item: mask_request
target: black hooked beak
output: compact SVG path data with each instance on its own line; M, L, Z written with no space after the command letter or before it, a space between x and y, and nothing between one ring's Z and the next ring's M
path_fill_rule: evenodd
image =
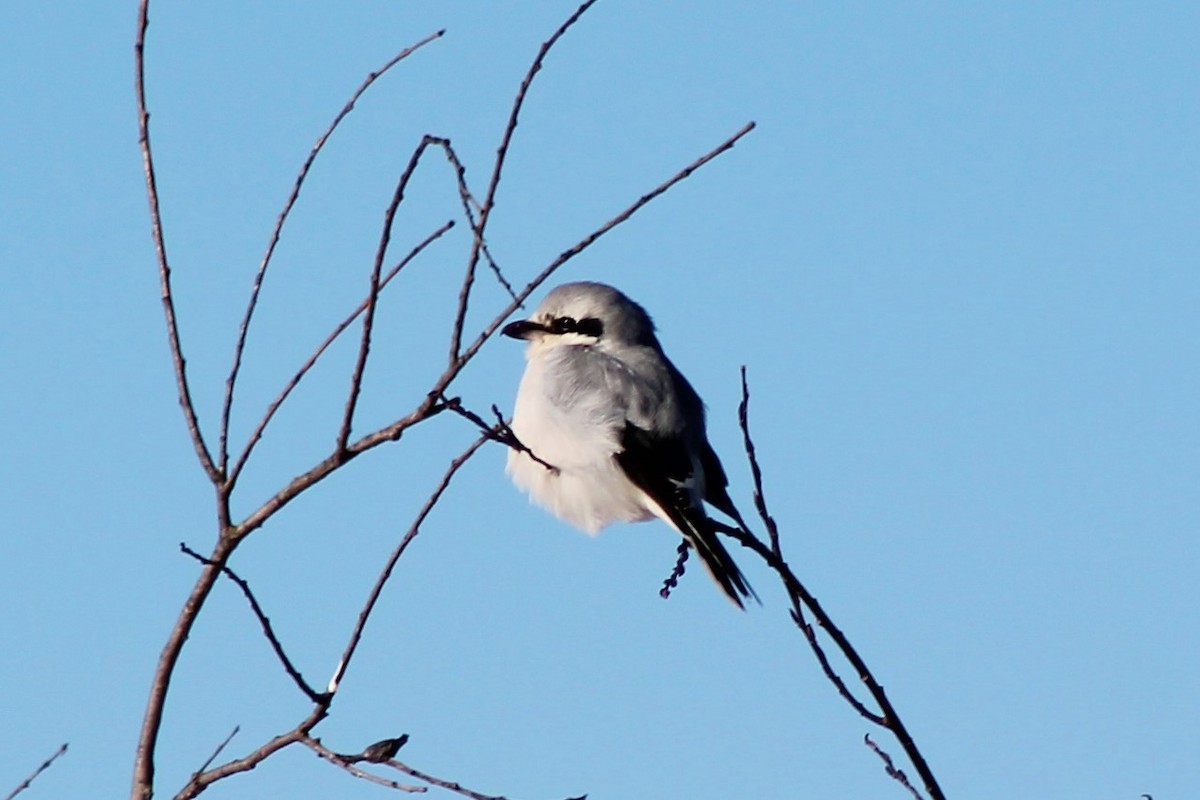
M540 323L530 320L518 320L507 325L502 329L501 333L505 336L518 339L530 339L537 333L544 333L547 329Z

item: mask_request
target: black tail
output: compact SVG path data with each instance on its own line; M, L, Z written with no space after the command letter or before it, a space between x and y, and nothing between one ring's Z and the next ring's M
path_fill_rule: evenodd
M687 541L696 551L708 572L732 602L737 606L744 609L742 598L752 598L757 602L762 603L721 541L712 522L699 510L690 509L671 514Z

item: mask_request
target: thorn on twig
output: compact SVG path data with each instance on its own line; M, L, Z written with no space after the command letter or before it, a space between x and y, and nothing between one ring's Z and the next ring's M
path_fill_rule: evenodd
M678 584L678 580L685 572L685 563L688 557L690 546L686 539L682 539L677 549L677 560L668 578L664 580L663 585L659 593L661 598L665 599L669 599L671 592Z
M409 738L409 734L403 734L399 737L380 740L370 745L364 749L361 755L361 760L373 763L383 763L395 757L400 749L406 744Z
M869 734L864 736L864 743L875 752L881 759L884 763L886 773L892 778L898 782L910 792L916 800L924 800L923 796L912 785L903 771L896 768L889 754L880 748L879 745L872 740Z

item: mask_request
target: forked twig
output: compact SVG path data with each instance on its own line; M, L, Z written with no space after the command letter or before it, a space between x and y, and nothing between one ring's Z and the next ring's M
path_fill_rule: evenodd
M240 725L236 725L227 736L214 750L214 751L199 768L193 773L193 777L204 772L228 745L232 740L240 731Z
M312 166L328 140L343 120L354 108L357 102L375 81L408 56L420 48L444 35L443 29L400 51L378 69L368 74L343 107L316 141L299 171L283 208L278 216L270 237L268 245L255 276L246 309L240 325L231 368L227 378L221 420L219 458L222 472L227 469L229 427L235 386L242 362L242 358L250 324L260 295L264 278L289 215L299 196L301 189Z
M780 578L793 605L793 619L804 633L827 676L834 684L843 698L866 719L887 729L894 735L923 781L931 800L944 800L945 796L929 766L887 695L857 651L817 600L796 576L784 559L779 549L776 523L767 510L755 451L749 431L748 416L749 391L744 368L742 372L742 403L739 420L747 446L746 451L755 477L756 507L773 543L769 546L749 532L727 527L721 529L759 555ZM834 672L817 640L811 625L805 622L800 611L806 607L857 674L880 710L879 715L870 711L854 697L840 677Z
M68 743L63 743L57 751L48 758L6 796L4 800L11 800L30 787L34 780L45 771L50 768L55 761L67 752L68 748Z
M488 436L481 436L458 456L452 460L439 482L390 556L371 590L358 618L348 643L327 686L327 691L331 697L336 693L359 643L367 622L396 564L414 538L419 534L421 526L437 504L458 471L480 448L488 440Z
M463 331L475 272L481 252L485 246L485 231L493 209L504 166L522 107L534 78L541 69L546 55L561 38L597 0L585 0L541 46L524 77L516 95L497 153L487 191L480 209L480 214L471 253L460 290L457 309L452 329L449 362L452 366L462 359L461 350ZM514 297L514 303L521 304Z
M348 444L343 452L335 452L293 480L232 529L228 536L237 541L259 528L267 519L300 494L351 459L386 442L398 440L406 430L444 410L446 406L438 404L437 398L444 396L449 387L465 367L512 313L543 283L562 266L583 251L601 237L629 219L643 207L722 153L729 150L756 126L752 121L726 140L641 197L607 222L561 253L517 293L517 297L498 313L463 352L456 363L449 366L436 381L416 409L391 423Z
M354 310L337 325L297 371L277 397L273 400L251 436L229 475L228 481L231 486L235 483L251 453L263 435L267 426L279 408L328 348L353 322L367 307L368 299L364 298ZM453 220L449 220L430 234L393 267L380 281L380 291L387 286L396 275L420 253L454 226Z
M490 425L477 414L462 406L460 398L444 398L445 407L449 410L472 422L486 436L493 441L507 446L519 452L527 454L532 460L555 474L559 471L557 467L542 459L518 438L497 406L493 405L491 409L497 421L494 425Z
M259 622L263 632L287 673L300 690L314 703L321 703L324 697L312 689L292 663L275 633L269 619L254 595L247 581L240 577L226 564L217 565L225 576L236 584L242 592ZM181 542L179 546L182 552L208 566L213 566L213 562L193 550Z
M216 461L202 436L187 377L175 310L150 144L144 60L149 0L140 0L135 44L140 144L143 156L165 315L181 405L197 456L217 491L218 536L211 555L199 558L204 565L161 652L153 677L134 766L133 798L147 800L154 794L155 756L166 697L182 648L221 574L236 577L226 566L240 542L288 503L355 457L385 442L398 440L404 432L446 410L445 392L484 344L536 288L564 264L705 163L731 147L754 126L749 125L645 195L554 259L519 292L512 291L487 247L485 231L522 104L548 50L595 1L584 2L542 48L521 85L508 120L483 204L478 204L466 184L464 170L448 141L426 136L398 181L384 218L366 299L317 349L270 405L229 474L228 438L234 395L250 326L268 268L286 222L312 164L335 129L365 91L387 69L441 32L409 48L366 79L309 153L274 228L258 271L238 334L233 361L226 383ZM460 198L473 234L472 251L455 313L451 362L417 406L391 423L351 442L350 436L370 348L375 314L380 292L407 260L386 276L382 274L396 213L421 156L429 144L440 144L457 171ZM361 314L363 331L335 447L329 456L289 482L236 525L230 517L230 501L236 480L278 409L329 346ZM176 795L181 800L188 800L225 777L250 770L274 754L296 743L308 744L313 729L328 713L378 599L396 564L460 468L488 439L483 435L453 461L377 578L324 693L313 692L292 667L289 672L314 703L310 713L292 730L274 737L244 756L207 769L228 743L228 739ZM461 342L476 266L485 257L513 299L464 350ZM478 800L500 800L427 775L390 759L387 763L419 779ZM262 610L244 582L239 584L286 669L290 666ZM449 223L414 250L410 258L450 228Z

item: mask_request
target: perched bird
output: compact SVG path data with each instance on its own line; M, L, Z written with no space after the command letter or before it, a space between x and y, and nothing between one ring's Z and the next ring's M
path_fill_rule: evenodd
M526 367L518 392L511 427L517 438L533 453L510 449L506 468L514 483L556 516L592 535L612 522L661 519L686 538L723 592L740 608L744 597L757 597L723 545L702 504L706 501L746 528L727 492L727 477L706 436L704 405L694 389L665 355L655 335L655 326L644 308L613 287L593 282L574 282L553 289L529 319L511 323L503 329L504 335L528 341Z

